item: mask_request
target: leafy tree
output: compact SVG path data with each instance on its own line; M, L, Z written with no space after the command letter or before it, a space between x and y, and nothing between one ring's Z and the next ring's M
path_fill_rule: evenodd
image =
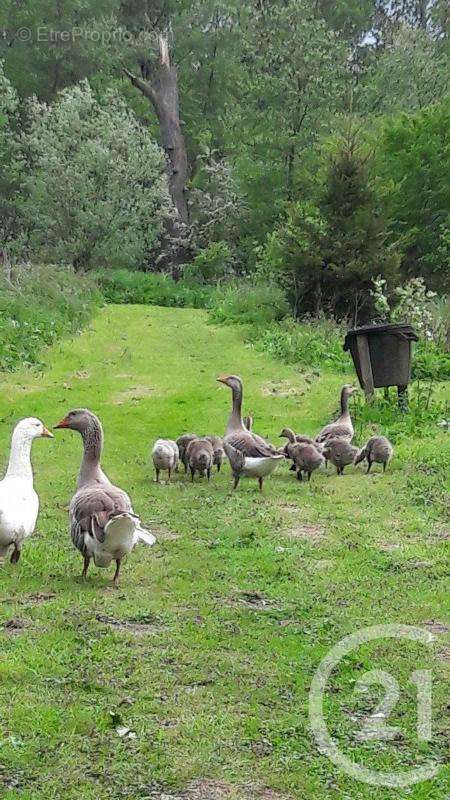
M449 141L450 107L448 98L416 114L402 114L386 124L378 158L377 168L383 180L383 189L389 208L391 238L402 252L402 271L405 277L423 276L428 287L439 292L448 291L450 284L450 259L449 252L450 230L450 187L446 167L450 154Z
M6 250L9 242L14 233L17 219L15 200L21 169L19 154L17 129L18 119L18 100L16 92L4 73L2 62L0 60L0 251Z
M330 159L325 176L317 188L315 203L298 202L289 207L287 218L268 239L263 256L263 269L273 272L288 291L296 313L310 311L317 313L324 309L340 316L352 315L355 321L366 318L370 312L371 299L369 291L374 277L380 274L391 279L397 274L399 258L395 251L386 246L388 232L377 197L371 184L367 161L354 134L350 133L340 144Z
M29 0L2 0L0 8L0 31L5 32L0 38L0 58L4 59L8 76L13 82L20 96L35 94L42 99L49 101L63 88L91 74L102 65L104 50L98 28L100 21L116 12L119 6L118 0L98 0L94 3L83 0Z
M88 83L84 82L70 89L64 90L53 105L49 106L34 99L30 103L30 129L22 141L29 163L29 172L24 183L25 196L21 210L26 229L24 248L31 254L45 260L67 262L79 270L101 265L141 267L156 245L171 207L168 192L163 153L116 94L109 92L102 103L96 100Z
M271 219L270 208L277 210L277 201L294 197L297 168L304 152L331 123L332 115L342 101L346 72L346 48L335 33L329 30L323 20L315 16L313 3L304 0L288 0L288 2L261 3L254 9L245 33L243 57L246 69L242 76L239 101L232 113L230 133L240 144L239 162L246 168L246 182L256 184L252 192L264 198L263 182L267 179L273 191L267 194L267 224Z
M402 110L409 111L423 108L441 98L449 86L448 57L444 50L422 29L415 30L408 26L401 26L395 33L392 40L374 58L360 81L358 95L361 111L380 113L390 113Z

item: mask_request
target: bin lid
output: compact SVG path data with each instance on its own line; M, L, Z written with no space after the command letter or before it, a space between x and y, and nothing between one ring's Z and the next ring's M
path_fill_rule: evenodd
M354 329L347 332L344 343L344 349L345 351L349 350L351 341L359 335L374 336L374 335L387 334L396 335L402 338L412 341L418 341L418 337L414 329L410 324L404 323L392 323L388 324L379 324L366 326Z

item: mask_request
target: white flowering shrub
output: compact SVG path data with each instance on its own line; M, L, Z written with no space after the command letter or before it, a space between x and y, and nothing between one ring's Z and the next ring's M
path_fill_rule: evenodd
M374 302L374 306L382 321L391 322L406 322L412 325L422 337L428 340L440 341L445 333L444 319L436 311L436 304L437 294L427 289L422 277L413 278L394 290L393 295L396 299L395 302L390 301L386 293L386 280L379 276L372 281L373 285L371 292Z
M412 374L414 378L426 380L450 380L450 355L448 351L449 307L447 298L438 298L435 292L427 290L423 278L413 278L395 289L390 300L386 292L386 281L379 275L373 282L371 293L375 308L379 316L377 321L388 322L405 322L411 324L419 335L419 341L414 351Z
M55 103L49 106L34 98L29 103L30 126L22 142L29 164L29 171L23 186L24 197L21 208L26 234L25 250L27 257L70 264L78 270L94 267L140 267L156 247L166 219L171 210L163 152L116 93L110 92L99 102L87 81L83 82L62 92Z

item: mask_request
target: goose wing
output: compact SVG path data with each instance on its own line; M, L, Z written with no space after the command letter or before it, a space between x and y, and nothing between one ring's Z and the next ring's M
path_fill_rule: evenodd
M354 433L353 429L347 424L343 423L330 423L321 430L317 436L315 441L318 443L323 443L332 438L342 438L350 441L353 437Z
M88 484L80 489L73 497L69 507L70 529L72 540L75 546L84 554L85 546L85 535L87 534L95 538L100 542L104 542L105 534L105 526L111 519L119 514L126 513L132 514L130 499L126 493L111 484Z
M276 453L275 449L266 443L264 439L249 432L250 431L240 430L234 432L225 438L225 442L241 452L248 457L267 457L272 456Z

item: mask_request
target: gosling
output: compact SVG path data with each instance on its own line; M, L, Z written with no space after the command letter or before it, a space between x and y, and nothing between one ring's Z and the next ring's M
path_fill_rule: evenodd
M366 474L370 472L373 463L378 463L382 464L384 473L392 457L394 450L392 443L385 436L373 436L368 441L364 447L358 453L354 461L355 465L366 459L368 464Z
M168 474L168 482L170 483L172 473L178 468L179 456L179 451L176 441L165 439L158 439L155 443L152 450L152 458L155 469L156 477L156 482L159 484L160 472L167 470Z
M325 444L323 451L323 455L325 459L330 461L336 468L338 476L343 475L345 466L353 464L358 453L358 448L350 444L347 439L337 438L330 438Z
M295 434L293 430L289 428L283 428L280 434L280 438L288 438L287 443L278 451L284 454L286 458L292 459L294 463L291 465L290 470L299 473L294 458L293 454L296 444L305 445L311 445L321 456L323 449L323 445L317 443L311 438L305 435L299 434ZM311 455L313 458L314 455L311 450Z
M204 437L212 444L214 454L213 463L217 468L217 472L220 472L221 467L225 456L225 452L223 446L223 441L221 437L214 435Z
M209 482L214 459L214 451L211 442L206 438L197 438L189 443L186 452L187 461L193 483L196 472L201 476L206 476Z
M325 463L325 459L321 452L312 444L304 443L297 443L290 446L290 456L293 460L293 464L299 481L303 481L303 473L307 475L307 480L310 481L312 473L319 468Z
M179 460L183 463L185 474L187 471L188 467L186 455L186 451L189 444L193 440L198 438L196 433L187 433L182 435L176 440L179 450Z

